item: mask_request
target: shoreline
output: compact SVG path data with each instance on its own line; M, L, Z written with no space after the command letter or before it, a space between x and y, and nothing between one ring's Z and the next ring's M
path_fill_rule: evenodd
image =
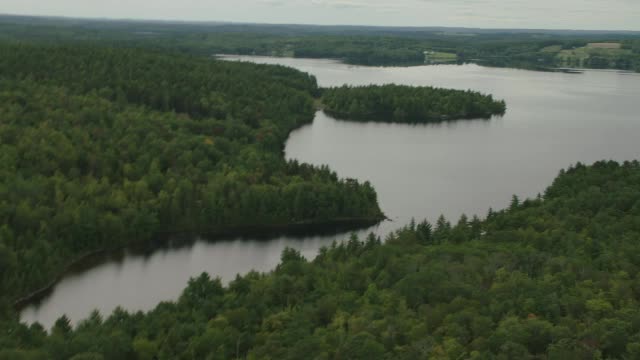
M608 68L585 67L581 68L564 67L560 64L543 66L536 64L519 64L497 65L491 63L492 59L480 58L460 60L449 62L436 63L418 62L403 62L383 64L349 62L347 58L314 57L296 56L288 56L268 54L258 54L226 53L209 55L216 60L223 61L235 61L227 58L236 57L253 57L276 58L311 60L329 60L349 66L354 66L376 68L405 68L425 66L456 65L464 65L473 64L484 67L523 70L539 72L555 72L571 74L581 74L587 71L599 70L612 71L618 71L639 74L640 72L632 69L624 69L612 67Z
M165 230L157 232L151 239L144 242L131 242L127 245L110 248L103 248L85 252L61 267L60 271L46 284L24 295L19 295L9 300L13 307L18 313L31 304L40 302L50 294L58 283L68 275L82 272L107 261L123 255L124 251L145 252L154 251L163 247L187 244L194 241L197 236L203 237L207 241L217 241L225 237L242 238L251 237L266 241L271 238L288 235L293 236L336 234L351 231L362 230L390 219L381 212L379 216L369 217L341 218L322 220L311 220L280 224L244 225L239 225L220 227L196 227L188 229ZM287 140L292 132L306 125L313 123L317 109L319 97L311 95L313 112L298 125L287 131L281 146L280 152L286 162L285 149Z
M389 121L388 117L373 113L366 115L353 115L346 113L334 111L326 107L320 110L324 112L324 113L338 120L346 121L361 122L387 123L388 124L407 124L411 125L420 124L436 124L454 121L474 120L475 119L489 120L495 116L503 116L507 112L499 113L494 113L489 115L469 116L459 117L453 116L451 117L444 115L438 118L426 118L420 121Z
M206 228L190 230L160 231L151 240L141 244L134 244L127 246L111 248L103 248L86 252L62 267L61 271L50 281L46 285L34 290L11 301L13 307L18 313L33 303L38 303L49 295L60 281L69 275L87 270L95 266L113 259L127 250L131 250L135 252L152 252L167 246L183 245L195 242L196 237L203 237L205 241L217 242L224 237L242 238L251 237L266 241L277 236L307 236L327 234L338 234L350 231L363 230L389 219L384 215L377 217L351 218L342 218L320 221L304 221L286 224L255 225L241 226L232 226L221 228Z

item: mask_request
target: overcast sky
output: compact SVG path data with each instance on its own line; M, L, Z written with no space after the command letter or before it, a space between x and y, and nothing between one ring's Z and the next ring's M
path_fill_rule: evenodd
M640 30L640 0L172 0L0 0L0 13L57 16L216 21L275 23L372 25L429 26L451 26L491 28L599 29L604 30Z

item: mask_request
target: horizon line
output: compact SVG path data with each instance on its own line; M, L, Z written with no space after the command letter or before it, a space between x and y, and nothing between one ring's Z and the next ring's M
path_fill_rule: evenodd
M73 16L57 15L21 14L0 12L0 17L33 18L67 20L102 21L113 22L165 23L204 25L253 25L276 26L300 26L323 27L327 28L336 27L367 28L392 29L413 29L417 30L436 29L456 29L490 31L502 31L513 30L523 32L537 32L541 31L548 32L552 31L561 32L586 32L609 33L636 33L640 36L640 30L632 30L582 29L560 28L524 28L502 27L490 27L486 28L480 27L453 26L433 25L412 25L402 26L398 25L348 24L329 24L307 23L262 22L257 22L225 20L192 20L161 18L140 18L118 17Z

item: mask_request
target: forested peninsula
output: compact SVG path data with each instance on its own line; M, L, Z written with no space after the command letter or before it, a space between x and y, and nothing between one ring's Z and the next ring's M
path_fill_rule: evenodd
M12 301L48 284L72 262L89 253L149 242L158 234L181 232L213 234L239 228L269 229L312 224L372 224L384 219L371 184L340 178L327 168L285 161L281 150L290 131L313 120L313 98L318 92L315 78L290 68L222 61L155 51L72 44L56 46L0 43L0 220L0 318L13 317Z
M322 101L325 112L335 117L345 119L360 121L377 121L407 123L428 123L459 119L488 118L494 115L503 115L507 109L504 101L493 100L492 95L486 95L473 91L466 91L436 88L432 87L417 87L389 84L391 85L346 86L323 89L322 94Z
M425 221L413 223L385 238L352 239L321 250L317 258L309 262L294 250L284 250L280 265L269 274L252 273L238 277L227 287L205 274L191 281L177 302L162 303L150 313L128 313L120 308L105 318L96 312L73 330L67 318L61 317L48 335L40 325L8 324L0 335L0 359L310 359L632 359L640 357L640 218L640 163L598 162L592 166L576 165L561 173L541 197L522 201L514 197L509 209L489 212L485 219L461 217L454 225L442 217L433 225Z

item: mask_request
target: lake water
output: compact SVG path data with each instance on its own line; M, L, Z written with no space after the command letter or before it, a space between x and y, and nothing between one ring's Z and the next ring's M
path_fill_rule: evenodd
M362 232L374 231L382 235L409 222L411 218L435 220L442 213L454 222L463 213L485 215L489 207L505 208L514 193L522 197L531 197L544 191L561 169L577 162L591 163L600 159L630 160L640 157L640 74L609 71L587 71L583 74L550 73L483 67L473 65L455 66L451 65L404 68L355 67L328 60L294 59L234 56L227 59L287 65L314 74L321 86L355 85L392 83L478 90L506 100L508 108L505 116L484 120L466 120L433 125L410 125L338 121L318 111L314 122L293 132L286 145L286 157L318 165L327 164L341 176L370 181L377 190L381 208L392 220ZM313 258L320 247L345 239L348 233L331 236L299 237L280 237L268 240L246 239L230 239L213 243L198 239L193 244L177 249L162 249L146 255L127 254L119 259L106 262L82 273L66 276L40 304L27 307L20 313L24 322L38 321L48 328L64 313L77 322L96 308L106 315L119 305L128 310L150 310L161 301L177 299L190 277L206 272L227 281L250 270L269 271L278 263L281 251L287 246L298 249L309 258Z

